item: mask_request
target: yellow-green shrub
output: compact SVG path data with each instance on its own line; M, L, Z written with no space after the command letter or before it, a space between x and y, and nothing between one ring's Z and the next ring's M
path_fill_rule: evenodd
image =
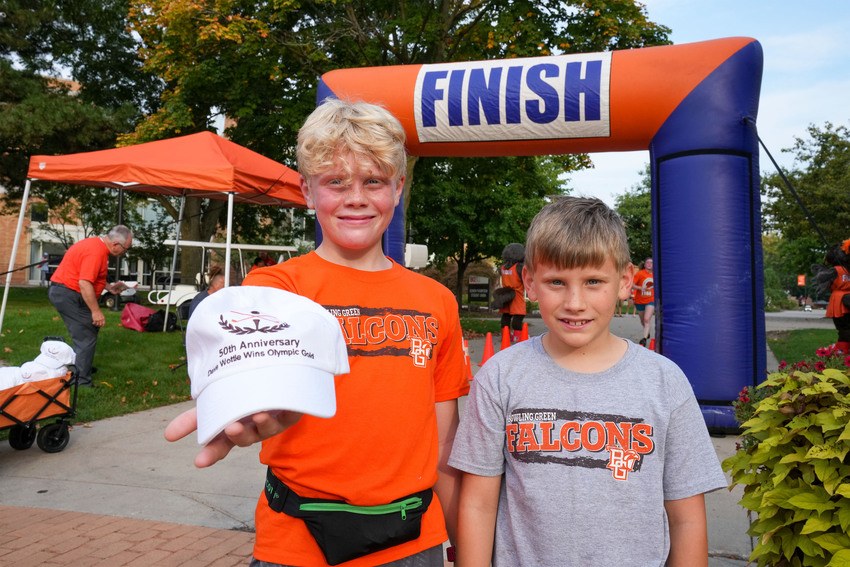
M772 374L756 388L770 393L753 404L753 414L741 425L744 442L737 453L723 461L723 468L732 475L733 485L742 485L745 493L739 504L756 514L748 533L758 541L749 559L761 566L816 567L850 566L850 417L850 369L821 367L816 371L806 371L794 368Z

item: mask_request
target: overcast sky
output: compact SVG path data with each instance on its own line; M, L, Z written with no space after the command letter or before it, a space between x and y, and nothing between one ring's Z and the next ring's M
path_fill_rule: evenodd
M806 129L811 123L821 127L828 121L836 125L850 125L850 18L850 0L644 0L650 19L672 29L671 38L675 44L738 36L752 37L759 41L764 51L764 68L758 118L759 135L777 161L786 169L794 163L792 157L780 150L792 147L795 137L806 137ZM648 151L590 154L596 168L571 175L572 195L597 196L612 207L616 196L624 193L639 182L640 174L649 158ZM772 173L773 165L762 150L759 167L762 172Z

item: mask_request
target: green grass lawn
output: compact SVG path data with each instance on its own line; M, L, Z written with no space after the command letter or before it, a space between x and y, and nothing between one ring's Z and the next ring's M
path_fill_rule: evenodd
M833 344L837 339L836 331L831 329L798 329L787 331L774 331L768 333L768 345L778 361L785 361L789 364L804 360L811 360L815 358L817 349Z
M497 314L491 318L473 317L461 317L461 324L464 334L467 338L486 335L487 332L491 332L495 336L501 332L499 316Z
M136 332L120 326L120 312L105 309L106 325L100 330L94 364L98 371L93 377L95 388L80 388L77 406L77 421L85 422L180 402L190 398L189 380L185 365L174 370L170 368L185 361L182 332L160 333ZM71 340L59 315L48 301L46 288L11 288L0 338L0 358L6 365L18 366L37 357L41 343L46 336L61 336L71 345Z

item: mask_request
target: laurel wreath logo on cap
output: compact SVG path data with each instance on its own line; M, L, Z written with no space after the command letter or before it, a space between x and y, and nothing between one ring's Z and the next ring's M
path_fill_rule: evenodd
M234 315L227 321L222 313L220 316L219 325L226 331L233 334L241 335L257 333L270 333L280 331L291 326L287 323L283 322L273 316L264 314L258 311L252 311L249 313L245 313L234 311L229 311ZM240 324L247 321L251 321L254 326L240 326ZM270 325L264 326L260 326L262 322L270 323Z

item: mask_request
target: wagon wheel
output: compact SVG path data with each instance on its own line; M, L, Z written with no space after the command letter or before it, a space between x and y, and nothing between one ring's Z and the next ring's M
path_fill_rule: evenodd
M56 422L43 427L38 431L37 440L38 447L48 453L56 453L62 451L68 444L70 437L69 427L67 423L60 422Z
M9 433L9 443L12 448L18 450L25 450L31 447L36 438L37 431L33 425L15 425L10 428Z

